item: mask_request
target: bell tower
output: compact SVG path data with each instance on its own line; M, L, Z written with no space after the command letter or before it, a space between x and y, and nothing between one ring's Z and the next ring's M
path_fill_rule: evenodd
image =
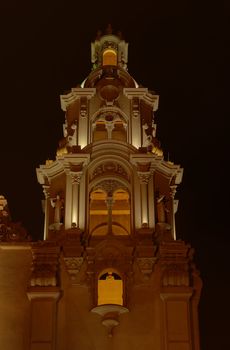
M128 45L120 34L115 36L109 26L105 34L98 32L96 39L91 45L92 70L82 84L71 89L69 93L60 96L61 107L66 116L63 126L63 137L60 141L55 160L46 162L37 169L37 179L43 188L44 196L44 241L36 243L32 246L33 266L28 293L31 303L31 320L37 327L30 329L30 349L109 349L199 350L198 306L201 287L201 281L193 261L193 251L189 245L176 237L175 215L178 207L176 196L177 186L182 182L183 168L165 159L156 134L154 115L158 108L159 96L147 88L140 87L127 70L128 58ZM47 264L43 274L39 267L43 264ZM47 322L52 325L49 330L43 325ZM36 333L40 326L44 331Z

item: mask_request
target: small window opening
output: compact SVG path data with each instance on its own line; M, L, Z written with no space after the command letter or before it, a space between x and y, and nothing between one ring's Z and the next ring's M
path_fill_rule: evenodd
M116 66L117 64L117 54L115 50L111 49L106 49L103 53L103 65L111 65Z
M98 282L98 305L109 304L123 305L123 282L120 276L116 273L112 271L108 271L100 276Z

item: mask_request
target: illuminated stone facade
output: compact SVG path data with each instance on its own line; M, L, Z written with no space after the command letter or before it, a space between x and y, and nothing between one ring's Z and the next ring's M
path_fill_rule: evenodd
M42 185L44 194L44 241L31 242L23 229L11 223L7 209L7 203L4 197L0 197L0 305L1 309L0 330L0 342L6 350L60 350L77 349L81 350L98 349L138 350L142 349L169 350L199 350L198 306L201 287L201 280L193 262L193 250L185 242L176 239L175 216L179 202L175 197L177 187L182 180L183 168L165 160L157 138L153 112L157 111L159 96L145 88L140 87L127 71L128 45L124 40L110 32L106 35L98 35L96 41L91 45L93 69L80 87L72 88L71 92L61 96L61 107L65 113L64 136L60 141L56 159L40 166L37 170L38 182Z

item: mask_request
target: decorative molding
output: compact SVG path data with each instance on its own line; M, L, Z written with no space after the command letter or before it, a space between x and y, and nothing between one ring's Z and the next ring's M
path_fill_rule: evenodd
M111 174L115 175L120 176L128 180L129 180L129 177L126 171L123 166L116 162L112 161L105 161L105 162L100 164L99 166L95 168L91 176L90 180L91 180L102 175Z
M63 257L63 258L65 265L67 271L69 275L72 282L74 282L76 281L76 277L80 270L83 263L84 258L82 257Z
M163 242L159 245L158 256L158 263L160 267L161 271L161 287L190 287L191 283L190 269L191 261L191 257L190 246L186 245L184 241L169 241L167 242Z
M31 269L32 271L29 284L32 288L37 286L41 287L45 287L49 286L56 287L58 284L57 272L58 270L58 263L60 248L55 243L47 241L40 241L42 242L37 242L33 244L31 249L32 257L32 264Z
M139 98L143 100L153 108L153 111L156 111L158 108L159 100L159 96L157 95L153 95L152 92L151 94L147 88L124 88L123 91L124 91L124 95L128 97L127 98L131 99L139 97Z
M119 305L109 304L103 304L105 305L100 305L95 307L90 311L101 316L102 320L102 324L106 327L108 332L108 336L111 337L113 336L113 328L118 325L119 325L119 315L125 313L129 312L129 310L123 306Z
M71 177L72 183L73 184L78 184L79 186L80 182L83 172L81 171L75 171L77 172L73 171L70 171L69 173Z
M121 276L123 281L124 289L123 299L125 304L129 295L128 290L132 281L133 265L133 256L134 246L125 246L112 236L106 236L108 237L94 247L87 247L86 250L87 268L86 272L88 276L88 282L91 294L93 298L95 305L96 303L96 298L97 282L98 274L105 269L111 268L117 270Z
M11 222L5 223L1 223L1 219L0 222L0 242L9 242L13 243L31 241L31 237L28 234L26 230L21 224L22 223L15 223Z
M64 112L66 112L67 109L70 104L74 103L74 102L82 97L86 97L88 99L92 98L95 94L96 92L96 88L72 88L70 93L64 95L60 95L61 107Z
M151 176L151 172L150 171L144 172L142 172L138 171L137 173L140 180L140 183L143 184L148 184L149 181Z
M155 257L140 257L136 258L137 263L143 275L144 275L145 279L149 279L152 272L153 272L153 268L157 258Z
M95 186L95 189L101 189L105 191L108 195L112 195L117 189L122 189L120 188L127 190L127 189L123 184L118 181L110 179L106 180L104 180L99 183Z

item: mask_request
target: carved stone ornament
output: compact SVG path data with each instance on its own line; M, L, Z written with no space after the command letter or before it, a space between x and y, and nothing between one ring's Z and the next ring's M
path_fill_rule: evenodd
M95 307L90 311L97 314L101 316L101 322L107 329L108 338L113 336L113 328L118 325L119 325L119 315L125 313L129 312L130 311L126 308L120 305L110 304L106 304L104 305L100 305Z
M149 279L150 276L153 270L153 267L156 261L156 257L138 257L140 258L136 258L137 263L141 271L144 276L145 279Z
M82 257L64 257L65 266L68 273L72 282L74 282L76 281L76 277L79 272L83 262L84 258Z
M83 173L84 172L80 171L76 172L70 171L71 181L72 179L72 184L79 184Z
M32 252L32 265L31 269L32 271L30 279L30 286L33 287L40 286L38 287L57 286L58 282L57 277L58 263L60 247L57 246L53 243L45 241L41 242L38 242L33 245L31 250Z
M101 189L105 191L108 195L112 195L117 189L122 189L120 188L127 190L127 189L124 185L119 182L115 180L103 180L105 181L101 181L95 188L96 189Z
M191 262L191 258L189 254L190 247L182 241L173 241L171 242L165 242L159 245L159 259L158 263L160 264L161 272L161 281L162 287L190 287L190 274L189 274Z
M27 232L21 225L21 223L13 223L11 222L7 224L1 224L0 222L0 242L22 242L31 241L31 237L29 236Z
M119 164L115 162L113 162L109 161L111 162L106 162L102 164L101 164L97 167L95 169L92 174L91 179L91 180L95 178L104 174L114 174L122 177L128 180L129 178L129 177L125 169Z
M149 180L151 176L151 172L150 171L146 172L139 172L138 170L138 176L140 180L140 183L143 184L148 184Z
M21 223L14 223L11 221L11 217L9 212L8 205L7 201L3 195L0 195L0 242L16 242L29 241L32 239L31 238L28 234L25 228L22 227Z

